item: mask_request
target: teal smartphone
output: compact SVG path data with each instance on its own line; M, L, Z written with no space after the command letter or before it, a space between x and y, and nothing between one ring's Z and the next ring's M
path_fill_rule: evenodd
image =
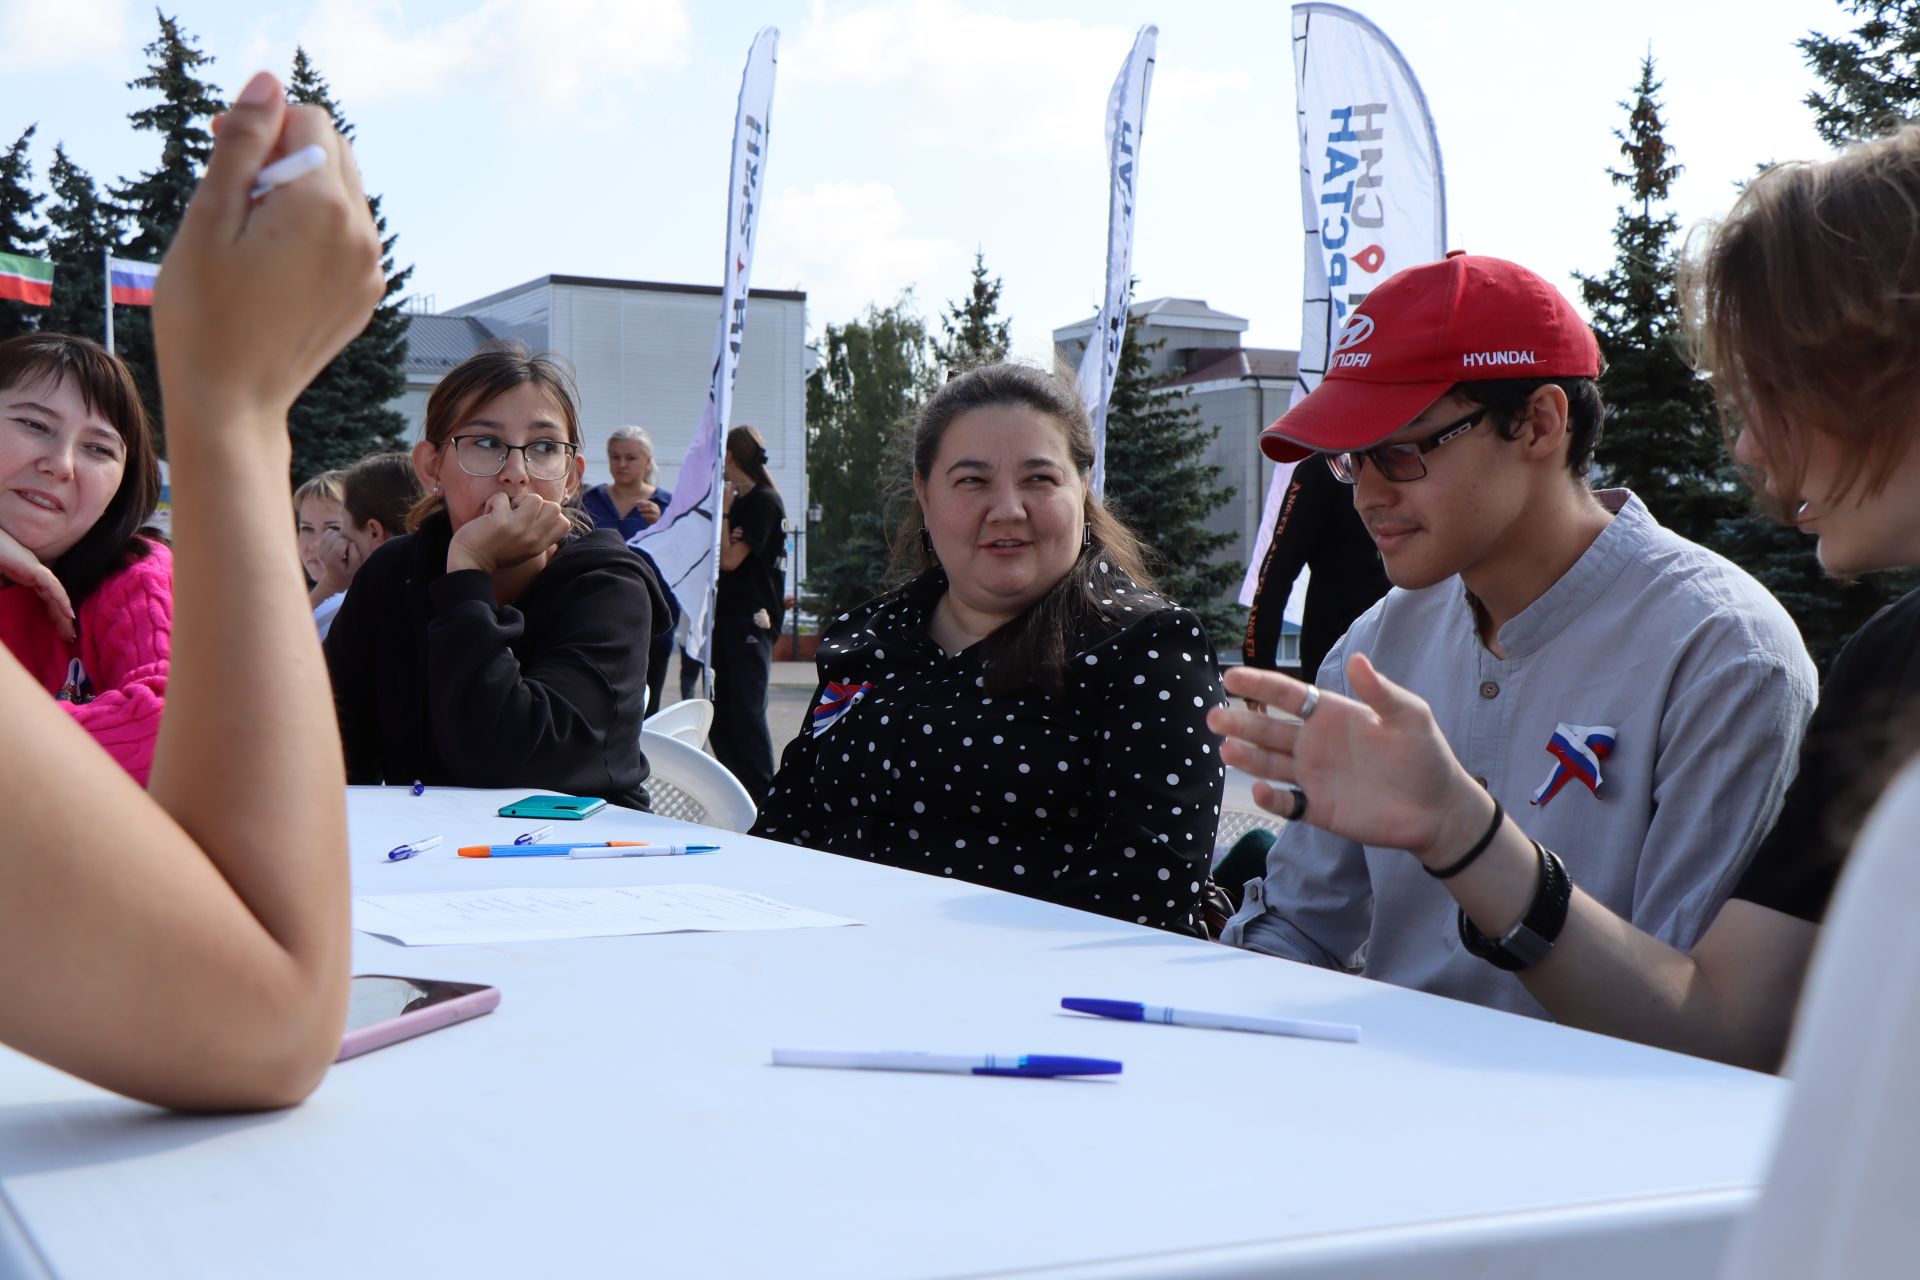
M499 816L508 817L579 820L586 818L606 807L607 802L601 798L552 795L534 795L520 799L502 807L497 811Z

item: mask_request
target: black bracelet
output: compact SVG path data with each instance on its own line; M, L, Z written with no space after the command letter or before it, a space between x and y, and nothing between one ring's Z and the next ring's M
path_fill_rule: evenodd
M1455 876L1472 864L1491 844L1503 824L1504 812L1497 798L1494 798L1495 809L1492 821L1487 830L1465 855L1449 865L1439 869L1425 867L1427 874L1436 879L1444 880Z
M1540 866L1540 880L1533 899L1522 919L1497 941L1487 937L1467 917L1463 909L1458 912L1458 931L1463 946L1472 954L1510 972L1529 968L1547 958L1568 916L1572 887L1571 879L1558 855L1534 842Z

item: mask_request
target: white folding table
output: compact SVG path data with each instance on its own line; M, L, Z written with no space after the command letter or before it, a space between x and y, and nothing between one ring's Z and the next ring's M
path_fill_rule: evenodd
M860 927L412 948L357 934L355 970L493 983L504 993L498 1012L339 1065L309 1102L284 1114L182 1117L126 1101L0 1050L0 1275L258 1277L724 1276L938 1277L1040 1273L1057 1276L1595 1277L1705 1276L1761 1174L1785 1093L1777 1079L1084 914L975 886L611 809L568 830L579 838L714 839L725 852L692 858L467 860L453 846L507 839L530 823L492 816L515 792L353 789L350 804L356 893L467 887L710 883L862 920ZM1125 1061L1119 1078L1056 1081L772 1068L772 1047L1077 1054ZM1064 995L1360 1023L1358 1045L1115 1022L1061 1013ZM382 861L391 845L439 833L445 845L409 862Z

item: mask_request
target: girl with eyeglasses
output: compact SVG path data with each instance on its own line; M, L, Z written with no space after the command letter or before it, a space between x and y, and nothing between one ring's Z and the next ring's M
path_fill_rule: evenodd
M513 345L482 352L451 371L434 389L413 463L427 494L409 515L409 533L382 544L363 564L327 638L327 650L350 782L546 788L645 809L648 767L638 743L647 690L648 636L670 613L653 573L612 531L590 529L572 504L585 466L572 380L554 360Z

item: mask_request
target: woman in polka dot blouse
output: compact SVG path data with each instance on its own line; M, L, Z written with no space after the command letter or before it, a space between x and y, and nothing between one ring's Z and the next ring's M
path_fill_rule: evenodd
M905 529L895 564L921 569L907 584L839 617L821 639L820 681L806 725L787 748L754 834L968 881L1196 936L1224 784L1218 739L1205 725L1206 710L1224 699L1212 646L1194 614L1154 594L1136 538L1092 496L1088 483L1093 457L1089 420L1073 387L1036 369L1001 362L950 380L920 411L913 444L913 489L922 521Z

